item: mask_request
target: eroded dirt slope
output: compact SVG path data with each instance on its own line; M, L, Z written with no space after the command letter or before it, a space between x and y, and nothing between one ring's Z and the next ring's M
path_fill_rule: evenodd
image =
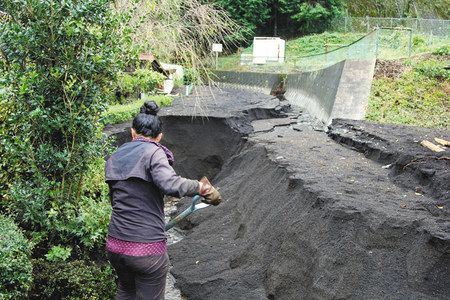
M313 131L307 125L295 125L296 114L280 114L279 103L275 103L266 117L273 115L286 118L265 121L239 112L241 108L229 103L223 106L216 106L211 115L206 109L202 124L206 129L209 123L232 121L230 127L239 140L230 137L230 144L236 145L226 155L218 154L220 146L229 147L224 138L203 137L197 123L194 131L189 131L190 121L183 127L189 138L201 142L201 137L208 141L204 151L224 158L213 183L219 186L225 202L218 207L207 208L192 216L185 228L191 229L189 234L180 242L170 247L170 255L174 267L172 271L182 292L190 299L286 299L385 298L440 299L450 297L450 220L441 204L439 195L448 195L448 188L444 187L440 193L427 192L429 187L423 183L420 194L412 185L395 181L396 162L408 148L400 142L392 146L392 156L383 148L380 152L386 152L386 159L380 159L356 146L338 138L345 135L331 129L333 140L326 133ZM185 159L194 158L197 152L174 141L173 145ZM166 113L165 131L170 136L171 120L178 120L179 113ZM436 160L445 165L429 166L440 170L442 177L448 176L447 160ZM348 139L356 141L362 134L348 134ZM422 138L415 132L413 128L410 133L413 140ZM249 124L260 132L248 133ZM342 127L353 126L351 122L342 121ZM375 135L366 125L368 136ZM430 135L442 134L446 133L428 131ZM226 97L233 96L234 91L228 91ZM209 136L218 132L205 130ZM196 172L206 172L207 165ZM379 127L378 135L382 136L383 127ZM403 135L409 128L401 128ZM360 122L358 126L365 126L366 122ZM392 163L392 168L382 167Z

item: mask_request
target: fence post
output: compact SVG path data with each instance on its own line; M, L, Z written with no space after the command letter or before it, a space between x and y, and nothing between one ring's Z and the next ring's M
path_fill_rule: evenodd
M378 57L379 47L379 33L380 29L377 25L376 32L376 42L375 57L376 58Z
M410 59L412 52L412 29L409 29L409 43L408 52L408 56Z
M349 17L345 16L344 19L344 31L346 34L347 30L347 24L348 20L346 19Z
M371 31L370 30L370 21L369 16L366 15L366 20L367 28L367 32Z

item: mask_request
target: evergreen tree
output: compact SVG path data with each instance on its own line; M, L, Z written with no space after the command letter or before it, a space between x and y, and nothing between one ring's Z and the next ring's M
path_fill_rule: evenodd
M304 33L316 32L325 30L333 18L341 14L345 6L344 0L315 0L311 1L301 0L216 0L215 3L228 11L233 18L255 33L263 33L277 36L280 32L285 35Z

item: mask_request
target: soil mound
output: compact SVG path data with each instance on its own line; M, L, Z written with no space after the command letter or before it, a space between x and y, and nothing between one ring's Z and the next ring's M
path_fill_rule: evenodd
M214 91L214 99L206 89L198 91L200 100L180 101L161 112L164 124L165 142L175 153L175 167L180 174L191 177L210 176L221 191L224 201L221 205L204 209L192 215L181 227L189 232L184 239L169 247L173 274L182 293L189 299L372 299L377 298L414 299L437 299L450 298L450 218L448 214L448 151L442 154L430 153L415 141L437 136L448 140L449 133L418 128L380 125L359 121L337 120L330 126L329 134L312 130L313 126L305 123L305 114L291 111L285 102L262 94L233 90ZM115 128L118 134L128 125Z
M211 115L205 109L201 126L187 118L181 121L177 105L165 114L165 133L177 137L172 145L178 153L180 161L194 159L201 148L201 155L218 155L223 161L216 167L214 184L220 187L225 202L219 206L207 208L191 216L187 225L190 233L180 242L171 246L169 250L173 267L172 272L182 293L190 299L237 299L384 298L437 299L450 297L450 219L441 206L436 206L437 199L449 192L446 186L437 193L431 192L432 186L422 185L423 192L419 193L400 175L392 175L396 167L385 168L386 163L402 164L401 155L409 155L406 139L386 146L376 160L376 148L366 156L357 146L343 146L324 133L311 130L305 125L293 124L297 116L275 113L279 103L266 111L268 115L276 115L285 119L255 120L239 111L241 107L229 102L223 107L216 106ZM338 140L338 131L349 126L366 126L367 136L375 135L368 123L341 121L331 127L331 137ZM409 135L413 140L421 138L421 129L398 128L400 135ZM378 125L379 137L397 129ZM182 142L186 140L195 140L200 148L185 147ZM227 97L235 95L256 97L242 92L227 91ZM444 166L436 178L444 178L449 169ZM196 173L204 173L210 165L204 164ZM230 126L232 133L227 140L225 126ZM172 133L182 128L185 134ZM438 212L433 212L428 208L434 205ZM257 131L248 132L249 125ZM423 150L417 148L416 156ZM228 151L219 150L224 146ZM206 129L211 125L214 130Z

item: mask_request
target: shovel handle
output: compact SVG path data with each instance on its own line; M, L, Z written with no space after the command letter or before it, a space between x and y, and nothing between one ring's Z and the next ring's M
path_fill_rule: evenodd
M165 231L169 230L170 229L177 223L195 211L195 206L197 203L201 198L199 195L197 195L192 198L192 203L190 207L189 207L177 216L169 221L165 226Z
M191 207L190 206L192 213L195 209L195 205L196 205L199 200L200 202L201 197L198 195L197 195L192 198L192 202Z

